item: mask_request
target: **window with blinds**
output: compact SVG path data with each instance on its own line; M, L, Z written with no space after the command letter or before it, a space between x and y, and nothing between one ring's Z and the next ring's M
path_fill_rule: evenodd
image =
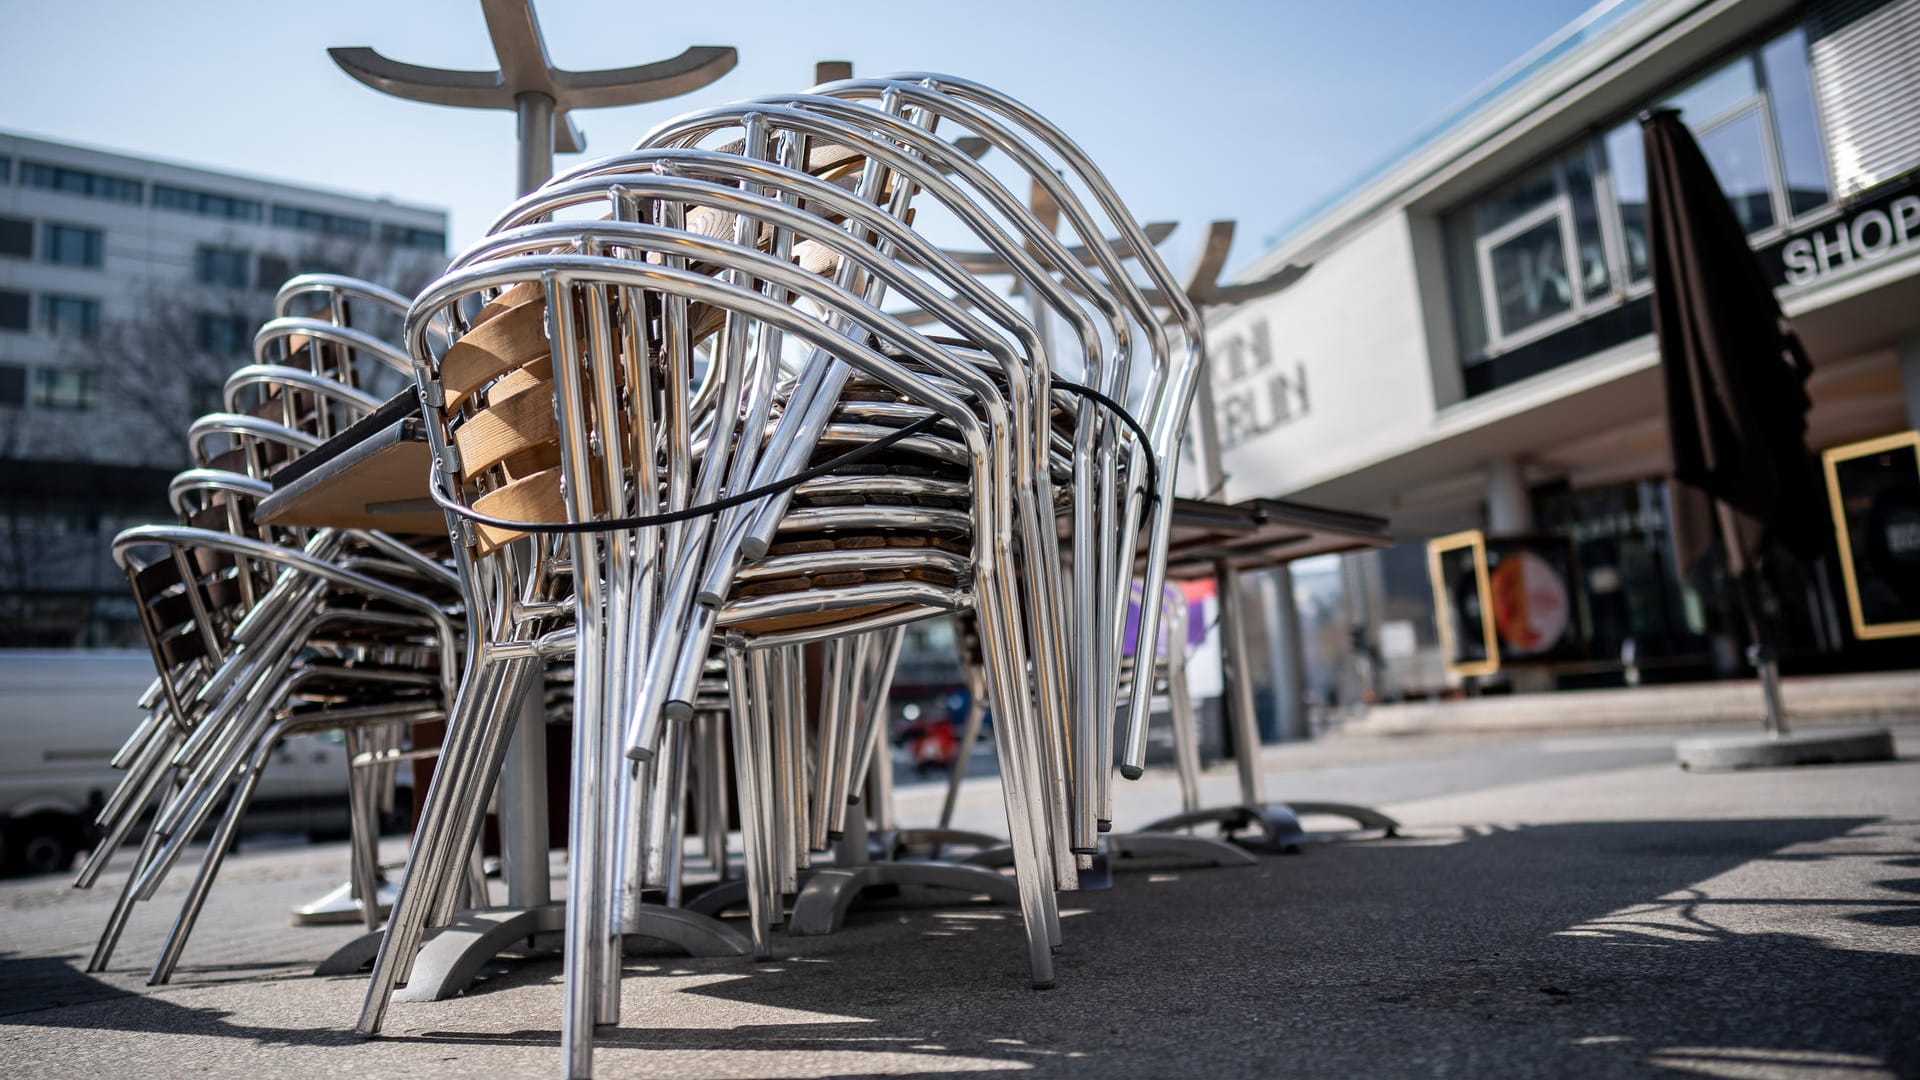
M1815 7L1807 22L1811 70L1826 138L1829 163L1837 197L1843 199L1920 166L1920 56L1920 0L1830 0Z

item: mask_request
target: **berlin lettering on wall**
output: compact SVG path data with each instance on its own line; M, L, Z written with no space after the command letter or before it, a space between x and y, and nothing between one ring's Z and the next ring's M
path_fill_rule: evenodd
M1254 319L1246 330L1210 344L1209 362L1214 365L1214 388L1219 420L1219 437L1223 452L1306 416L1311 408L1304 362L1296 359L1289 364L1276 362L1267 319Z

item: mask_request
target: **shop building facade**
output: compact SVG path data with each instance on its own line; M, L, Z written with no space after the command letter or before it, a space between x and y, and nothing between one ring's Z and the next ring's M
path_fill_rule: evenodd
M1517 64L1435 129L1299 225L1244 273L1250 281L1291 263L1307 270L1294 286L1262 300L1209 313L1209 343L1228 497L1281 496L1388 516L1402 544L1303 574L1338 574L1341 665L1363 671L1333 698L1436 692L1443 683L1425 541L1464 530L1547 537L1571 551L1566 584L1577 648L1513 680L1532 688L1737 673L1736 633L1713 567L1675 565L1660 364L1652 333L1640 112L1658 106L1678 107L1713 167L1813 362L1809 443L1815 451L1920 426L1920 0L1623 0L1597 8ZM1850 630L1839 560L1776 566L1777 624L1791 672L1899 665L1902 642L1859 642Z

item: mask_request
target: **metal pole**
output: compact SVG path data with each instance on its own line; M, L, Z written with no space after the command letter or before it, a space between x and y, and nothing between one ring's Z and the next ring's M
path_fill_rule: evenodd
M1757 643L1748 649L1750 662L1758 669L1765 703L1767 732L1773 737L1779 738L1790 734L1780 691L1778 665L1772 650Z
M1290 565L1283 563L1269 570L1264 578L1272 619L1269 625L1277 725L1283 739L1304 739L1310 734L1306 709L1306 690L1304 648Z
M1223 701L1231 731L1242 804L1255 805L1263 802L1258 762L1259 738L1252 693L1250 660L1245 632L1247 611L1240 589L1240 572L1221 562L1216 568L1223 675L1226 684ZM1201 365L1194 407L1199 454L1206 476L1205 499L1224 501L1226 480L1219 437L1216 401L1210 363ZM1232 237L1233 223L1215 222L1194 281L1188 287L1189 296L1197 300L1213 287Z
M551 178L553 170L555 123L555 103L553 98L543 93L528 91L516 95L514 99L518 133L516 164L517 193L523 195L535 189Z
M546 722L544 702L544 671L531 678L518 709L519 714L504 765L499 804L503 870L511 907L531 907L552 902L548 853L550 841L546 787ZM515 96L518 137L516 160L516 184L519 195L531 192L552 176L554 152L554 101L549 95L525 91Z
M1216 573L1219 592L1221 645L1224 652L1223 671L1227 683L1225 702L1233 734L1235 758L1243 804L1256 805L1264 802L1258 760L1261 745L1253 700L1250 658L1245 630L1247 613L1241 589L1241 571L1221 562Z
M519 705L515 732L509 747L501 781L499 812L502 847L502 874L507 883L509 906L530 907L551 903L551 885L548 855L550 837L546 791L547 756L543 677L531 677Z
M1764 586L1758 567L1748 564L1739 542L1739 530L1732 508L1716 498L1713 503L1715 521L1729 569L1733 576L1736 597L1749 632L1748 661L1756 670L1761 684L1765 711L1765 729L1770 736L1777 738L1788 735L1788 726L1780 693L1777 660L1770 641L1764 636L1762 598Z

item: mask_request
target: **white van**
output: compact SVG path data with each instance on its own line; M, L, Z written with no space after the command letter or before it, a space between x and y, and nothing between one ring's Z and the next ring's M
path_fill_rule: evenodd
M92 840L94 816L123 775L108 764L142 717L136 703L155 678L152 660L146 651L56 651L0 650L0 869L45 873L65 871ZM339 736L322 735L289 738L277 750L251 806L243 833L294 832L316 837L345 835L348 822L346 796L347 759Z

